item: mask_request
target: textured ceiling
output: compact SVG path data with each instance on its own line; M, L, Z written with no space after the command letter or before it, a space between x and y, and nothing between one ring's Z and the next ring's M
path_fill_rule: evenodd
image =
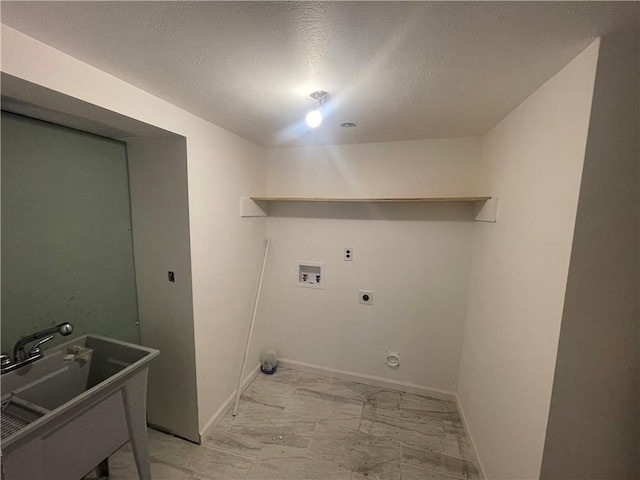
M597 36L638 24L638 2L189 2L1 2L2 22L256 143L267 146L299 144L355 143L482 135L589 44ZM331 92L331 115L317 130L308 131L300 121L315 104L308 94L319 89ZM341 122L356 122L358 128L340 129Z

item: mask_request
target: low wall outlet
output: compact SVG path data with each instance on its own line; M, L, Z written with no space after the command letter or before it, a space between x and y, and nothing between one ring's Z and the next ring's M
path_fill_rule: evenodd
M373 305L373 291L360 290L359 293L359 302L360 304L369 305Z
M386 351L385 354L385 364L390 368L395 369L399 368L400 364L400 353L398 352Z
M344 261L352 261L353 259L353 248L349 247L345 247L344 250Z

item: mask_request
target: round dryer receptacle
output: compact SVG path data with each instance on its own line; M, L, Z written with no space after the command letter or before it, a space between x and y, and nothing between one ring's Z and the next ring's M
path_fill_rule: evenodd
M391 352L387 351L385 355L385 364L391 368L399 368L400 364L400 360L399 359L400 355L399 352Z

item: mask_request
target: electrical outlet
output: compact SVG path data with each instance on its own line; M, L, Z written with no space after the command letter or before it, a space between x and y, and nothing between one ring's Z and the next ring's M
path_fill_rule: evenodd
M344 261L352 261L353 257L353 248L349 247L345 247L344 250Z
M359 302L360 304L369 305L373 305L373 291L369 291L361 290L359 292Z

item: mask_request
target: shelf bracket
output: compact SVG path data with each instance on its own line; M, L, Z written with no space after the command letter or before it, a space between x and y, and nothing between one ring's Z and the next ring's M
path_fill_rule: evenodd
M268 216L269 207L269 203L265 201L255 201L248 197L244 197L240 199L240 217L264 217Z
M491 198L481 202L476 202L474 209L474 221L494 223L496 222L498 203L498 198Z

